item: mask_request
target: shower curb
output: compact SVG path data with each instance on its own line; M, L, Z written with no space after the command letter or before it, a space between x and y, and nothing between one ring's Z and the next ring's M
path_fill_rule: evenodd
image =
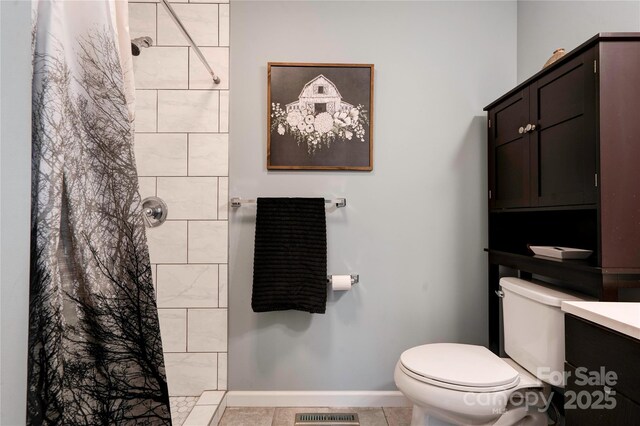
M217 426L222 416L227 405L226 391L204 391L201 395L189 414L181 426ZM214 393L219 395L212 397Z

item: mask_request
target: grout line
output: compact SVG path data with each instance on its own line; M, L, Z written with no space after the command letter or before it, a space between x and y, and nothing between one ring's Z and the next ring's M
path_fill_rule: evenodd
M166 222L191 222L189 221L198 222L228 222L228 220L224 219L209 219L187 218L175 218L173 219L166 219ZM219 264L223 264L226 262L206 262L204 263ZM163 262L159 262L157 263L161 263Z
M224 178L229 176L223 175L193 175L189 176L179 175L138 175L138 178L184 178L188 177L199 178Z
M189 341L189 333L188 335L189 328L189 308L186 308L185 311L185 352L188 353Z
M166 43L162 44L154 44L153 47L191 47L191 45L187 42L184 43L186 44L170 44ZM219 47L229 47L227 46L220 46L212 44L197 44L199 48L200 47L210 48Z
M218 272L217 277L217 306L218 308L222 307L220 305L220 280L221 270L220 265L217 265Z
M211 263L206 263L206 265L219 266L227 265L226 263L222 262L209 262ZM152 264L164 266L165 265L176 265L172 263L161 262L157 262ZM187 266L189 265L183 264L183 266ZM202 265L201 263L200 265Z
M192 88L190 89L182 87L184 88L136 88L135 91L156 91L160 90L169 91L191 91L212 92L229 91L229 89L221 88ZM175 131L173 132L164 132L167 133L185 133L181 131ZM138 133L154 133L152 132L135 132ZM211 133L218 133L216 132L208 132Z
M229 132L222 132L200 131L170 131L156 132L142 131L138 131L134 133L137 134L145 134L149 135L158 134L162 135L167 134L189 133L198 134L229 134Z
M186 176L191 176L190 171L190 137L188 132L186 135Z
M227 308L207 307L169 307L161 306L163 307L158 307L158 309L165 310L182 310L195 309L210 310L221 309L225 309Z
M190 74L191 68L191 59L190 61L191 53L191 47L187 47L187 90L191 90Z
M218 308L214 306L212 307L169 307L161 306L157 308L160 310L187 310L192 309L190 310L196 309L207 310L226 309L224 308ZM188 329L184 331L188 332Z
M216 358L216 383L215 390L219 390L220 369L220 353L217 353Z
M158 35L158 18L157 13L158 3L155 3L154 6L154 12L155 26L154 41L157 45Z
M156 132L154 133L159 133L159 91L157 90L155 90L156 94L156 118L155 116Z
M383 414L385 418L385 420L388 426L389 422L389 418L387 417L387 413L385 412L384 407L381 407L382 409Z
M159 134L165 135L185 135L190 132L178 131L165 131L167 132L162 132ZM151 135L158 134L157 132L134 132L137 134L142 134ZM162 89L136 89L139 90L143 91L158 90L164 90ZM173 90L171 89L166 89L169 90ZM180 89L183 90L185 89Z
M182 91L191 90L189 91L214 92L226 91L229 89L215 88L199 88L195 87L197 88L191 88L165 89L138 89L141 90L173 90L178 91L178 90Z

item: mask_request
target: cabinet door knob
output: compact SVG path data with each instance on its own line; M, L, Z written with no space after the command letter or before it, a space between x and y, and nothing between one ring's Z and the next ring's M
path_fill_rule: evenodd
M524 130L528 133L528 132L532 131L533 128L531 124L527 124Z
M518 130L519 134L523 134L525 132L525 128L524 127L520 127Z

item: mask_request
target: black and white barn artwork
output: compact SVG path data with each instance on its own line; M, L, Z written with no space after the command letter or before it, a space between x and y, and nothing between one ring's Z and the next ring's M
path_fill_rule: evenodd
M374 66L369 64L332 64L268 63L268 94L267 169L358 170L369 171L373 169L372 135L373 123L373 84Z

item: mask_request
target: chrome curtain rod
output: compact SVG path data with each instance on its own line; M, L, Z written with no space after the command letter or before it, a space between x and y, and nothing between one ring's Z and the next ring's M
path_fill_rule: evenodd
M161 0L167 11L189 43L205 67L211 75L215 84L220 84L220 79L214 72L208 62L195 42L188 32L170 4L167 0Z
M243 199L236 197L230 198L231 207L237 208L244 204L254 204L258 201L255 199ZM338 198L334 199L326 199L324 200L326 204L330 204L336 207L346 207L346 198Z

